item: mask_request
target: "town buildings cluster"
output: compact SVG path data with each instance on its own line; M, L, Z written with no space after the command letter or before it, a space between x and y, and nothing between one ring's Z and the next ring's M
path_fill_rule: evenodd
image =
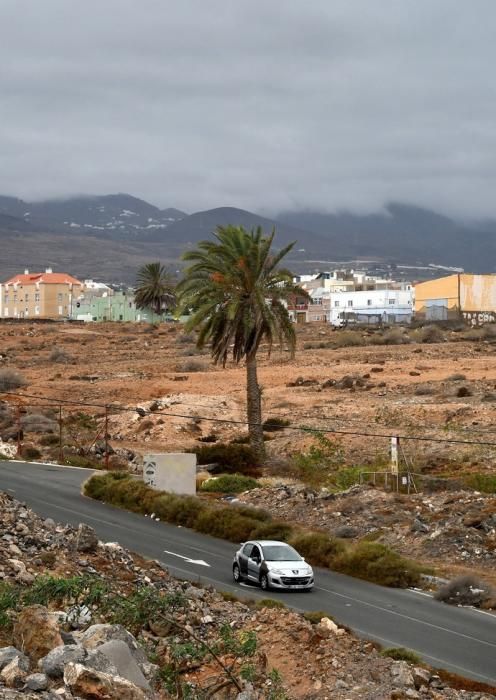
M288 308L291 319L296 323L326 322L336 327L356 325L403 324L411 322L414 318L427 321L462 319L474 326L496 321L496 275L479 275L460 272L428 281L416 283L400 282L368 274L363 271L337 269L312 275L300 275L295 279L308 294L308 298L296 298ZM49 268L42 272L31 272L26 269L24 273L15 275L0 285L0 319L68 319L89 322L117 321L138 322L156 322L164 319L150 309L141 309L136 306L133 289L119 290L105 284L91 280L81 281L69 274L56 272Z

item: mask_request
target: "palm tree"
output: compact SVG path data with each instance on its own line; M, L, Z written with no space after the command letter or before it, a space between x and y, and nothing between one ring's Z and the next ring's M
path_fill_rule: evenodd
M197 344L199 348L210 342L213 361L225 365L230 354L236 363L245 360L247 373L247 413L250 442L259 459L263 460L265 453L264 449L261 404L261 391L257 377L257 353L263 340L267 343L269 355L275 341L287 345L294 355L296 339L294 328L284 302L292 302L296 296L307 298L307 293L293 282L291 272L278 268L279 263L293 247L294 242L274 254L271 249L275 231L265 238L260 227L249 232L240 226L219 226L214 235L217 240L199 242L197 249L184 254L183 259L192 263L185 271L183 280L178 284L179 305L182 310L190 310L192 314L186 325L187 330L199 329Z
M159 317L166 311L174 307L176 301L173 283L170 275L165 266L158 262L154 262L143 265L138 271L135 292L135 302L138 309L151 308Z

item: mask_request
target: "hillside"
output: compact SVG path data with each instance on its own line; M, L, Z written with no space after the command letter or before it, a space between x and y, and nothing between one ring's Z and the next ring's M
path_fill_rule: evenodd
M494 272L496 255L496 222L489 221L471 225L460 223L431 211L402 204L389 204L383 213L368 215L345 213L328 214L310 211L284 212L272 219L239 208L221 207L191 214L172 208L161 209L127 193L41 202L27 202L11 197L0 196L0 241L3 247L0 262L0 280L22 268L41 269L48 265L56 269L66 269L76 275L117 282L133 283L138 265L157 258L177 269L181 254L200 240L208 238L218 225L241 225L248 229L261 226L266 233L276 228L276 246L281 247L293 241L297 243L286 264L297 272L319 270L338 261L370 260L385 264L426 265L430 263L462 267L473 272Z

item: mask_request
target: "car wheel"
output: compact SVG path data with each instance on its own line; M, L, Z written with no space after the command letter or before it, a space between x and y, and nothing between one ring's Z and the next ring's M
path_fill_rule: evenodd
M262 590L267 591L268 591L270 587L268 578L266 574L262 574L260 578L260 586Z
M238 565L234 563L233 568L233 579L235 583L239 583L243 580L242 579L241 573Z

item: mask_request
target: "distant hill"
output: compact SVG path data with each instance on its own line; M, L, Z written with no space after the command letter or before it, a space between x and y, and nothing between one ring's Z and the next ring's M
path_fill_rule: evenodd
M326 240L331 248L337 252L341 258L375 258L388 261L427 264L432 263L464 267L468 270L483 272L496 272L496 222L487 221L480 224L464 225L427 209L396 203L387 205L383 214L359 215L345 212L332 214L309 211L290 212L278 214L277 221L317 233Z
M127 194L112 194L114 195L74 197L69 199L26 203L14 198L0 197L0 212L21 218L36 229L60 232L84 233L100 235L105 234L111 238L134 237L167 228L170 224L187 216L184 212L171 208L163 210L142 200Z
M344 212L332 214L312 211L285 212L272 219L235 207L222 207L190 214L173 208L161 209L145 201L127 194L108 195L36 202L27 202L11 197L0 196L0 281L26 267L40 270L48 266L69 271L77 276L130 283L134 281L137 268L145 262L160 260L178 270L181 253L195 245L198 241L209 237L218 225L241 225L250 230L259 225L268 233L276 227L276 247L282 247L291 241L297 241L285 264L296 271L322 269L331 264L324 261L375 260L378 266L392 264L459 266L474 272L496 272L496 222L486 221L476 225L463 224L429 210L397 203L388 205L382 214L358 215Z

